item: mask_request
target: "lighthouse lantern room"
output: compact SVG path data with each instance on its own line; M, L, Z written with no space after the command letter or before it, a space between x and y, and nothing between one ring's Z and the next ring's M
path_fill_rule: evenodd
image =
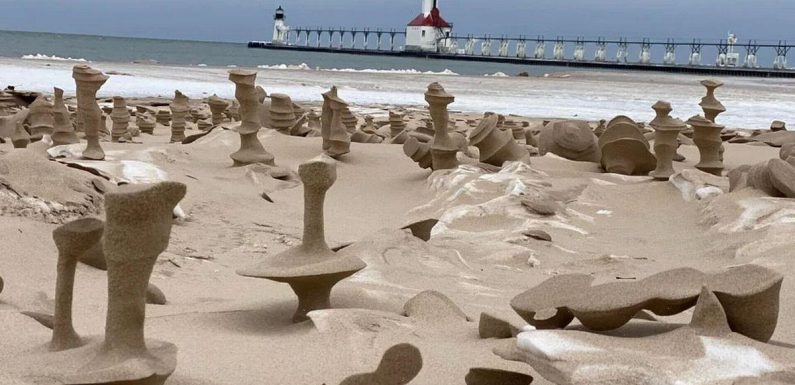
M405 51L446 52L452 45L451 35L453 26L442 18L438 6L438 0L423 0L422 14L420 14L408 24L406 31Z

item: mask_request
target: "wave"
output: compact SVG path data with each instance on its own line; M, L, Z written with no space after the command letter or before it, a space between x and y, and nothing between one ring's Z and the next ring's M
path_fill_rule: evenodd
M27 60L35 60L58 61L82 62L88 62L88 60L81 58L73 58L69 57L65 58L56 56L54 55L50 56L43 54L38 53L33 55L23 55L20 59Z
M487 74L483 76L490 77L509 77L509 75L508 75L503 72L497 72L493 74Z
M298 65L279 64L277 65L260 65L256 68L265 69L287 70L322 71L338 72L351 73L371 73L394 74L405 74L428 75L435 75L456 76L460 74L447 69L438 72L430 71L421 71L414 69L390 69L386 70L380 69L361 69L345 68L339 69L337 68L325 69L317 67L312 69L307 63L302 63Z

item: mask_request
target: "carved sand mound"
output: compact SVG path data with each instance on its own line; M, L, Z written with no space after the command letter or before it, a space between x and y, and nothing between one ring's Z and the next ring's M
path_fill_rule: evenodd
M47 160L46 154L37 152L33 149L17 149L0 158L0 215L28 217L50 223L64 223L74 219L100 213L103 201L102 195L96 191L93 181L97 178L90 174Z
M587 122L572 120L556 121L547 125L542 129L538 139L539 149L539 153L543 155L550 152L554 154L570 160L579 161L600 162L601 156L597 143L597 139Z
M528 363L541 375L555 384L566 385L617 384L623 385L646 384L669 385L685 384L702 385L725 384L762 384L791 383L791 381L775 382L784 379L792 379L795 374L792 364L795 360L795 353L789 349L759 342L730 331L731 317L718 293L705 286L699 293L695 310L690 324L670 332L641 338L622 338L577 331L532 331L519 334L515 346L495 349L495 353L505 359Z
M635 121L629 121L611 122L598 139L598 145L602 155L601 160L602 167L608 172L626 175L646 175L656 167L656 159L649 150L650 146L647 140L643 135Z
M694 306L702 286L706 284L713 289L726 310L729 324L733 331L764 342L769 340L775 330L778 318L779 294L783 278L780 274L766 268L754 265L746 265L711 275L689 268L683 268L666 271L635 282L618 282L592 286L593 277L579 274L556 276L517 296L511 302L512 308L531 325L541 329L564 328L576 317L586 328L598 331L617 329L627 323L641 310L648 310L660 316L668 316L680 313Z

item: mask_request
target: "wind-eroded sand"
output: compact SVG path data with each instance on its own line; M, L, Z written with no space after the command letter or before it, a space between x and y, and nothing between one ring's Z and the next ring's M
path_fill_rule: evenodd
M575 272L594 274L598 282L638 278L675 267L689 266L708 271L750 262L768 266L784 274L780 320L773 342L791 347L795 340L795 271L791 261L795 256L791 235L795 229L795 201L762 197L760 192L745 190L703 201L686 201L673 183L601 173L597 164L572 162L551 156L533 159L532 165L510 164L497 174L470 165L431 176L404 155L400 146L352 144L351 153L338 164L338 179L326 198L326 233L331 246L349 241L369 267L337 285L331 297L335 309L362 308L368 311L337 310L319 314L319 332L311 322L294 325L290 321L296 302L288 285L237 276L234 270L299 243L302 232L303 193L299 182L272 180L260 166L232 168L228 156L238 145L237 133L218 131L191 145L168 145L169 129L160 127L154 136L141 136L142 144L103 143L110 165L126 159L147 162L166 172L169 179L187 184L189 192L180 205L188 217L174 225L169 249L161 255L151 280L168 296L167 306L147 306L146 337L170 341L179 347L179 364L168 385L336 384L350 374L373 370L385 349L399 342L410 342L421 348L425 366L413 385L461 384L470 367L494 367L534 374L537 384L547 384L526 365L502 360L491 352L500 342L477 339L477 319L484 310L522 325L509 306L509 299L554 274ZM48 342L51 332L19 311L53 312L57 252L50 233L56 226L24 217L1 216L0 271L6 286L0 297L0 368L27 350ZM106 273L81 265L78 269L75 291L75 326L82 335L102 334L105 326ZM406 300L423 290L437 290L451 297L475 322L428 324L398 316ZM263 130L259 136L279 165L291 169L320 153L320 138L294 138ZM546 219L530 213L520 204L521 195L542 191L566 197L565 210ZM777 156L777 148L733 144L726 147L726 168L762 161ZM427 244L397 229L411 221L430 217L442 219ZM637 321L614 333L633 335L671 328ZM674 164L677 169L692 168L699 156L695 146L682 146L687 162ZM520 235L526 229L541 229L553 236L551 244ZM663 321L679 324L689 322L689 312ZM11 151L11 144L2 144L0 154ZM260 197L264 191L274 203Z

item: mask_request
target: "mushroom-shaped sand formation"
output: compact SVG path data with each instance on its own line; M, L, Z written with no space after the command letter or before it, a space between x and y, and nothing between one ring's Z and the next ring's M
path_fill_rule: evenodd
M307 312L330 308L330 293L336 283L364 268L366 264L358 257L347 255L343 252L335 253L326 244L324 230L324 202L326 193L336 180L336 163L327 157L319 157L299 166L299 175L304 185L304 231L302 244L249 267L239 270L238 274L248 277L268 279L289 284L299 299L298 307L293 317L294 322L308 321Z

